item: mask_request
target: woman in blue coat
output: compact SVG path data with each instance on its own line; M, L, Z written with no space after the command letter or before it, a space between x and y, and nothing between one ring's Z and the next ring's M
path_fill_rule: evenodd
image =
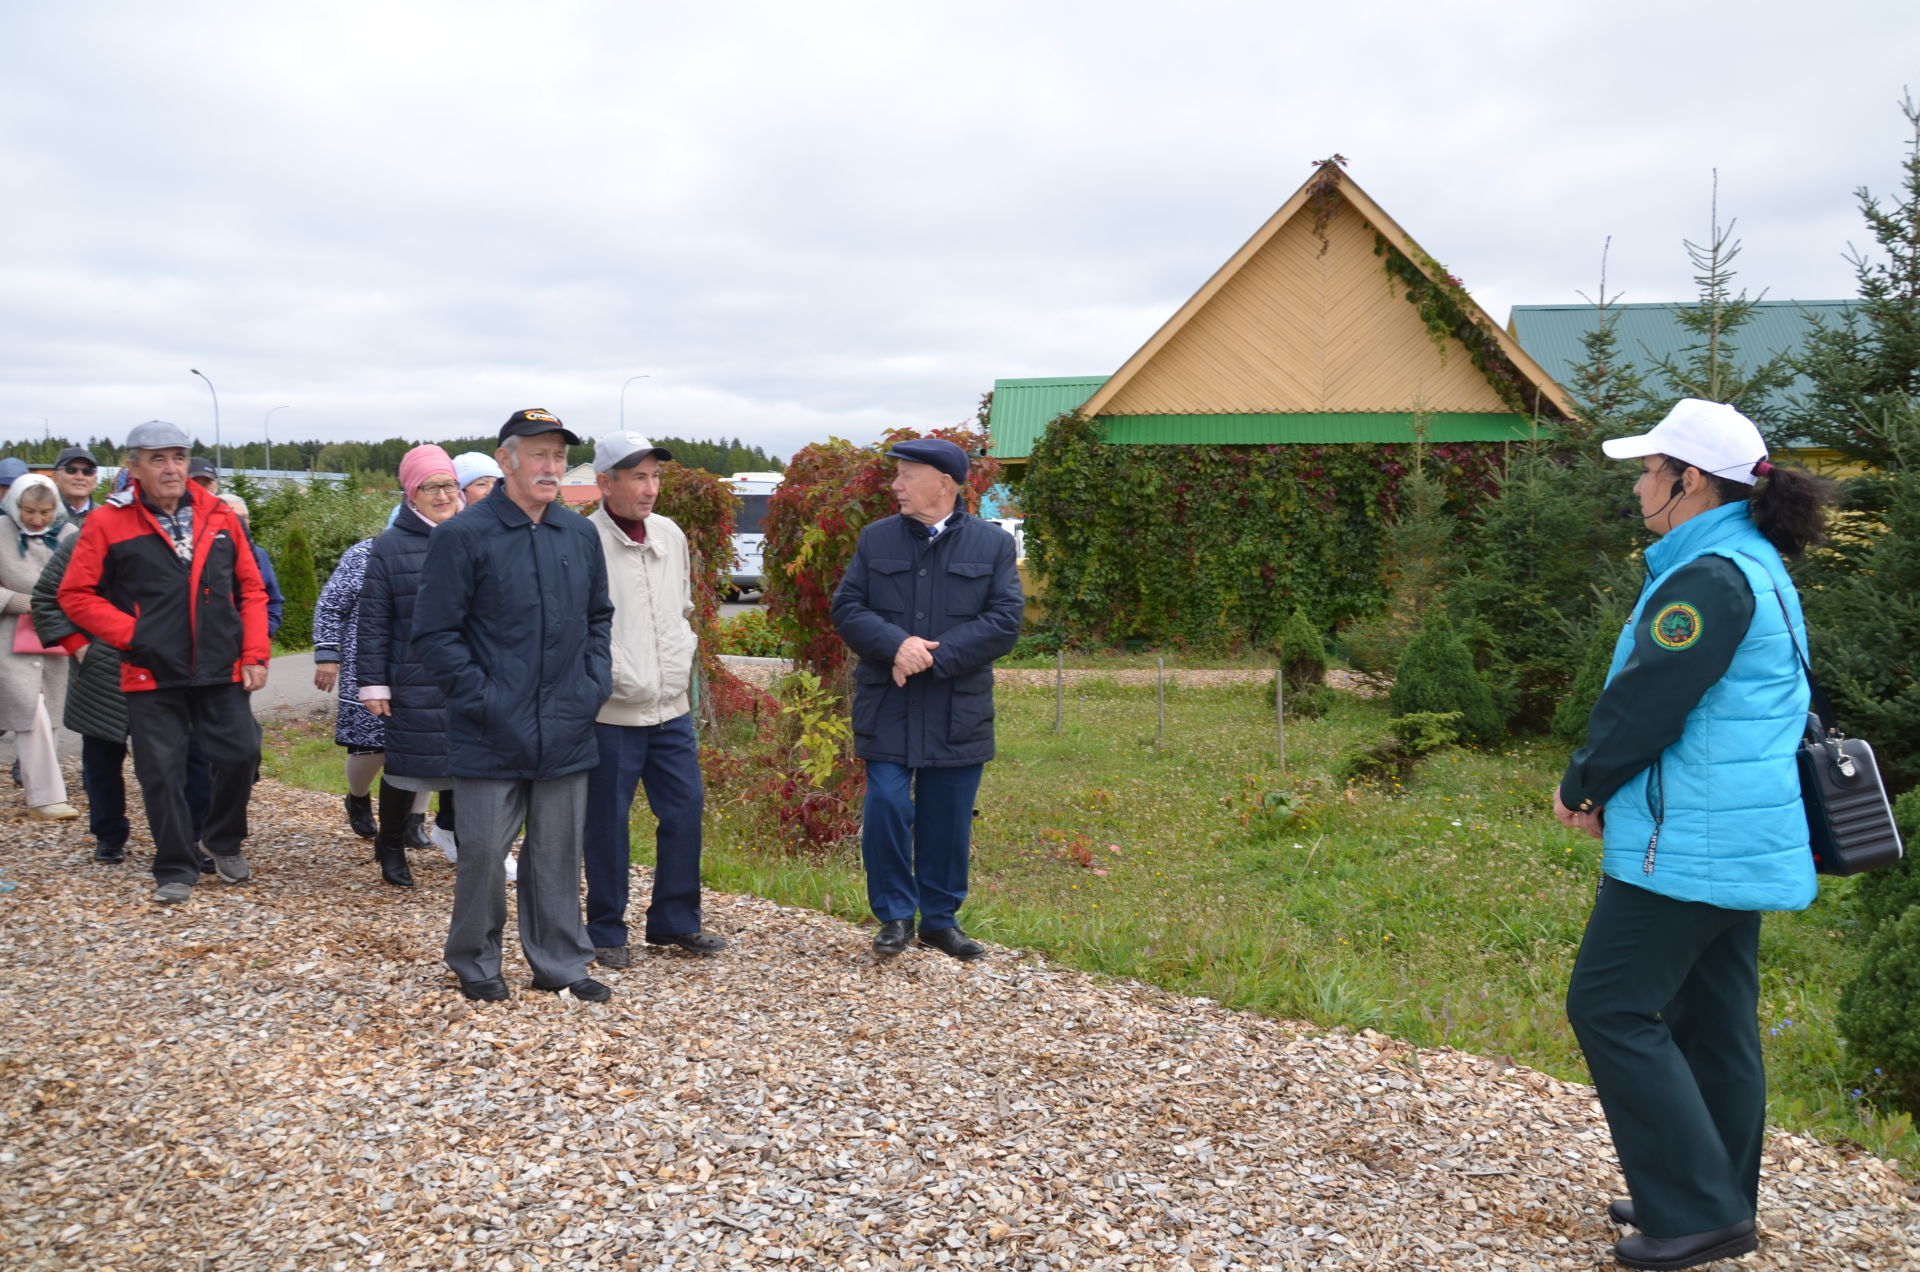
M1607 684L1590 715L1586 744L1572 758L1554 799L1558 819L1605 842L1601 885L1571 979L1566 1010L1587 1059L1631 1196L1608 1207L1615 1221L1640 1229L1614 1246L1619 1263L1638 1269L1685 1269L1753 1250L1766 1094L1757 1016L1761 911L1805 909L1817 892L1795 758L1811 692L1800 658L1808 646L1799 601L1783 562L1822 535L1825 484L1805 472L1772 466L1755 425L1730 406L1685 398L1650 433L1603 443L1606 455L1642 464L1634 489L1643 521L1661 539L1646 550L1647 582L1617 643Z
M375 849L383 880L398 887L414 886L405 856L407 827L417 792L441 791L441 824L450 827L453 821L447 707L441 689L423 670L410 643L414 609L431 532L461 510L460 494L452 460L440 446L429 445L412 448L400 461L399 476L406 500L390 527L375 539L368 557L359 605L356 663L359 701L384 721L385 757L379 800Z

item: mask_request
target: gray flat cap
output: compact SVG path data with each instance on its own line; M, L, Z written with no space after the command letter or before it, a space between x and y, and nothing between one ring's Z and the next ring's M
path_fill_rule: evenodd
M191 442L185 431L175 424L158 420L151 420L136 426L130 431L124 443L124 448L128 450L148 450L172 448L190 448Z

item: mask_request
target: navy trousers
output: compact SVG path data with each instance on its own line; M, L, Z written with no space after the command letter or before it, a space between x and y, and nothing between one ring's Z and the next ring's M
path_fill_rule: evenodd
M126 797L124 766L127 754L127 742L82 735L81 776L88 803L89 831L95 840L106 846L125 846L130 834L130 823L126 815ZM198 820L204 822L204 810Z
M594 725L600 763L589 772L584 846L587 934L595 948L626 946L631 853L630 818L637 787L643 787L656 822L653 889L645 920L645 935L651 939L695 933L701 929L700 872L704 792L691 713L651 726Z
M871 760L866 763L867 780L862 845L871 911L882 922L920 917L919 930L929 931L958 926L957 911L967 896L972 813L984 765L911 769L901 765Z
M1608 877L1602 884L1571 978L1566 1011L1587 1060L1642 1231L1654 1237L1677 1237L1708 1231L1755 1218L1767 1090L1757 1021L1759 913L1677 900Z

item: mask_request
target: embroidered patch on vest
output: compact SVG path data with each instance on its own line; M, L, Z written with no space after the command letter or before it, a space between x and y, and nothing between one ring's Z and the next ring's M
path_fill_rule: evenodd
M1695 608L1683 603L1674 603L1663 608L1655 617L1651 626L1652 639L1662 648L1676 651L1688 648L1698 640L1703 627L1701 616Z

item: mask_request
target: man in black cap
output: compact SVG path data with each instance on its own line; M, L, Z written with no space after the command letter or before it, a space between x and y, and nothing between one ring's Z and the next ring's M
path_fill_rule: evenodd
M579 442L549 411L530 409L515 413L500 430L496 456L506 476L488 497L433 530L413 617L413 652L447 697L451 769L459 817L456 889L445 958L468 999L494 1001L510 996L501 972L501 933L505 919L505 859L515 833L526 824L517 877L520 945L533 974L533 987L597 1002L611 997L611 989L586 975L594 953L581 917L581 854L589 771L598 761L593 720L612 689L610 638L613 610L599 534L588 521L557 502L568 446Z
M200 456L195 456L188 461L187 478L211 494L219 494L219 473L212 461Z
M886 453L900 463L891 488L901 511L863 529L853 559L835 592L832 615L836 629L857 657L853 719L856 755L866 762L867 779L862 842L870 905L881 925L872 945L880 956L898 955L913 938L917 911L920 943L965 961L985 956L985 948L962 932L955 913L966 897L972 814L984 763L994 755L992 661L1010 651L1019 635L1023 603L1012 538L1002 529L967 512L960 491L968 472L968 457L957 445L935 438L899 442Z
M84 447L73 446L62 450L54 462L52 477L60 493L62 505L68 519L78 528L93 509L92 495L98 481L98 468L96 458Z

